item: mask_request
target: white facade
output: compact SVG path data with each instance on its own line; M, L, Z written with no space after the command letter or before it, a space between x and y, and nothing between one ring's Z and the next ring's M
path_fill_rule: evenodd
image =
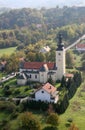
M35 100L37 101L41 100L39 101L46 101L50 102L50 94L43 89L40 90L35 93Z
M17 80L17 84L20 85L26 85L27 81L27 79L24 73L20 73L20 74Z
M76 50L80 52L84 52L85 50L85 44L78 44L80 45L76 45Z
M45 85L40 88L40 89L35 92L35 99L33 100L39 101L50 102L57 103L58 99L59 99L59 95L58 92L55 87L48 83L45 84Z
M27 81L27 79L17 79L17 84L20 85L26 85Z
M47 47L43 47L40 51L40 52L45 53L50 51L51 49L50 50L49 46L45 46Z
M57 74L57 79L60 79L61 81L62 76L65 75L65 49L63 47L63 50L60 50L56 51L56 60Z

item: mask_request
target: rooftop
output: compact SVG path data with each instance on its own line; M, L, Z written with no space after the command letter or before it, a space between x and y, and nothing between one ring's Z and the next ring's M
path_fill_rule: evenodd
M24 67L22 68L27 69L37 69L38 70L44 66L45 67L51 70L52 69L54 69L55 65L55 63L53 62L24 62Z
M50 83L46 83L42 88L46 91L51 94L55 92L56 90L56 88L52 85Z
M77 43L76 48L85 48L85 44L78 44Z

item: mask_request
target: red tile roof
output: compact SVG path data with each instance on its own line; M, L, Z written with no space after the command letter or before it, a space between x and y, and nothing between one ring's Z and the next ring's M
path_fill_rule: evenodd
M67 78L73 78L74 75L70 73L68 73L64 76Z
M56 63L50 62L25 62L24 65L24 69L39 69L45 64L47 64L48 69L53 69L54 68L54 64Z
M55 92L56 90L56 88L52 85L50 83L46 83L42 88L46 91L51 94Z
M79 48L85 48L85 44L77 44L76 47Z

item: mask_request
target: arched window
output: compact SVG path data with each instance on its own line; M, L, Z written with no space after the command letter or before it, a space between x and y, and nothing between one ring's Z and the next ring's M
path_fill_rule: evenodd
M31 78L31 74L30 73L29 78Z

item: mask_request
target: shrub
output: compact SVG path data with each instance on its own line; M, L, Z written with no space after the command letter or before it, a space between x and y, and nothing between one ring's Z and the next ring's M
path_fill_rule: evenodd
M73 119L72 118L68 118L67 121L71 123L73 122Z
M10 119L14 119L17 118L17 117L19 113L18 112L14 112L10 115Z
M48 126L43 129L44 130L59 130L55 127L52 126Z
M18 89L14 91L14 93L15 95L20 94L20 90Z
M17 120L18 124L19 129L26 130L41 130L40 122L36 119L32 113L24 112L26 113L22 113L18 118L18 122Z
M8 111L6 112L11 113L15 111L16 109L16 105L14 103L7 101L0 101L0 111Z
M47 123L53 126L58 126L59 124L59 118L58 114L54 113L51 113L47 118Z

